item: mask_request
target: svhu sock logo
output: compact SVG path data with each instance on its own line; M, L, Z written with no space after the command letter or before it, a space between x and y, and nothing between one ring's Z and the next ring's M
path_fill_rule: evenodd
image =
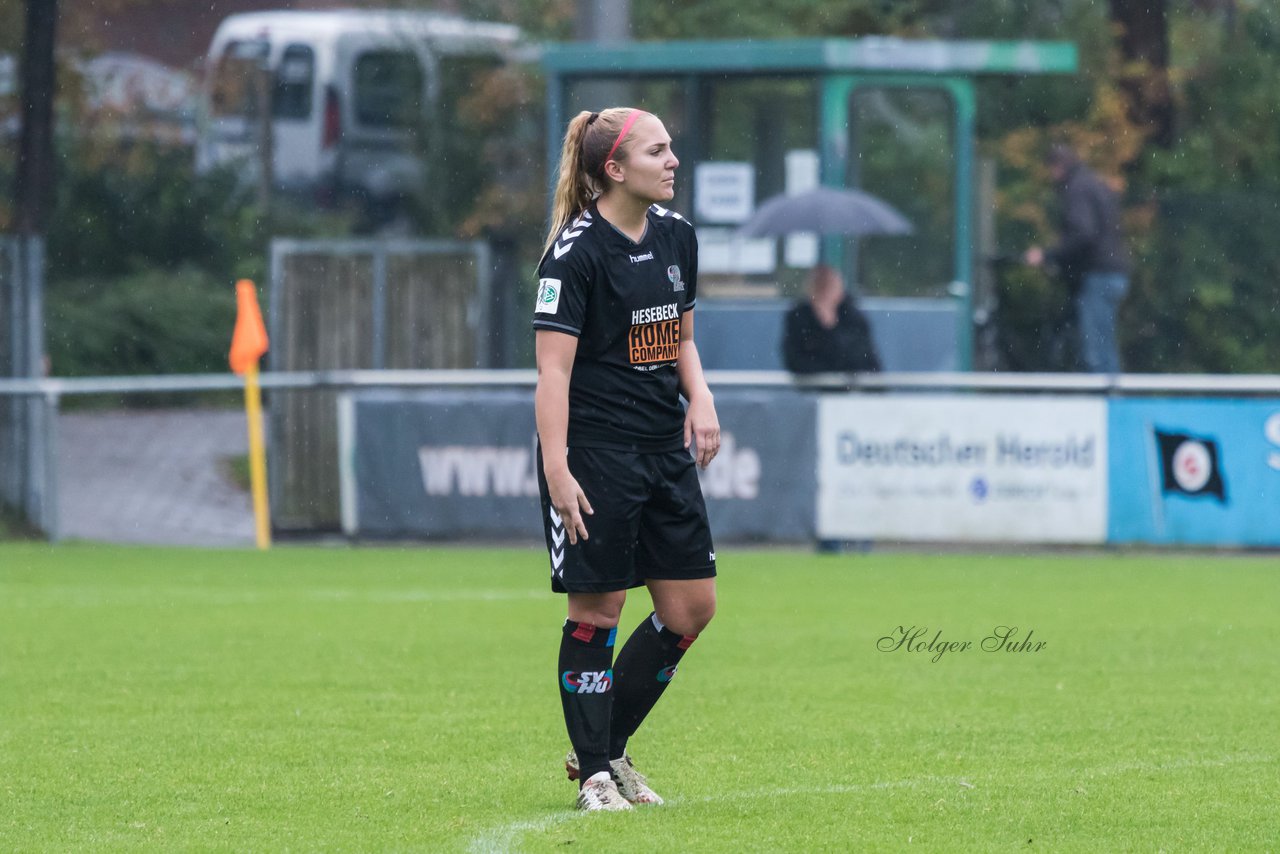
M577 694L606 693L611 687L613 675L611 669L604 671L584 671L580 672L566 671L561 675L561 684L566 693Z
M656 678L658 682L665 683L669 682L673 678L677 671L677 665L672 665L659 671Z

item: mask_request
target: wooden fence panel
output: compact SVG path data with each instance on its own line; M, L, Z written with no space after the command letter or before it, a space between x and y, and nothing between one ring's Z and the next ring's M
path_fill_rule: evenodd
M397 369L471 368L482 365L484 348L480 338L487 288L487 254L483 245L435 241L382 243L375 241L301 242L280 240L273 248L273 275L268 319L271 331L271 369L283 371L380 368ZM272 526L282 532L330 531L340 529L340 496L335 392L319 391L276 391L269 395Z

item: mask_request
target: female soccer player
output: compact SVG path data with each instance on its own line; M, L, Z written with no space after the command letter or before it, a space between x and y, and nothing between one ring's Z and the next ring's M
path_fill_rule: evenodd
M662 802L632 765L625 745L665 689L681 657L712 618L715 608L715 554L694 461L705 467L720 449L719 423L693 339L697 276L697 242L692 224L660 205L672 199L677 160L664 124L652 114L628 107L578 113L566 132L534 316L538 378L535 401L539 448L538 472L553 591L567 593L568 614L560 646L557 679L572 750L565 761L571 779L580 779L578 809L615 810ZM655 606L613 658L614 639L628 588L646 585Z

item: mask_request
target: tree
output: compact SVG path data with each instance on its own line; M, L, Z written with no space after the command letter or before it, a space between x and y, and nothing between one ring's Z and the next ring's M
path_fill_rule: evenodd
M1150 141L1162 148L1172 147L1174 140L1174 109L1169 78L1170 45L1166 0L1109 0L1111 17L1116 25L1118 45L1124 60L1118 80L1127 97L1129 114L1135 123L1147 129Z

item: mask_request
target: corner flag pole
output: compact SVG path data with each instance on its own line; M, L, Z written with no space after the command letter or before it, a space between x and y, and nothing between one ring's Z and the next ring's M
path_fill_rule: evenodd
M245 395L249 437L249 456L252 498L254 507L256 544L259 549L268 549L271 543L270 536L269 508L267 500L266 466L261 411L261 397L258 377L259 369L255 361L245 372Z
M261 397L259 379L259 361L268 349L268 341L253 282L243 279L237 282L237 318L229 358L232 371L245 376L245 401L248 424L250 476L255 520L256 545L260 549L267 549L270 545L269 507L267 497L266 465L261 412Z

